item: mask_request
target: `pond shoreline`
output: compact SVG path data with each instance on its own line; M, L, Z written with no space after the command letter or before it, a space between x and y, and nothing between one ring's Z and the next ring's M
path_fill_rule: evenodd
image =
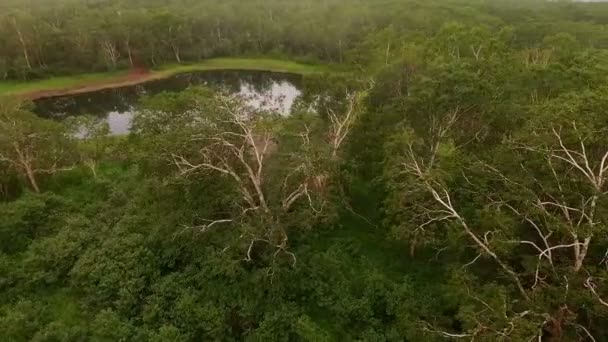
M153 72L143 74L121 76L114 79L110 79L103 81L99 81L97 84L93 83L85 85L71 87L62 89L44 90L28 92L14 95L25 97L30 100L38 100L58 97L75 95L99 91L110 89L114 89L136 85L171 76L159 75Z
M114 88L89 91L100 87L96 85L80 89L78 94L42 98L34 101L34 113L41 117L62 120L69 116L86 115L104 120L108 123L111 135L124 135L130 132L133 118L143 96L152 97L165 92L172 93L169 97L182 92L188 92L191 87L204 86L216 89L221 89L228 94L242 97L244 102L256 109L267 110L285 116L289 115L295 101L302 93L300 89L303 76L292 72L273 72L254 70L222 70L193 71L158 79L144 75L112 84ZM192 89L195 94L199 91Z
M332 67L328 65L320 65L304 64L291 61L271 59L243 58L220 58L206 60L198 63L188 64L169 65L143 73L128 73L128 71L116 73L80 75L76 76L8 84L0 84L0 95L18 96L32 100L37 100L49 98L82 94L98 91L132 86L166 78L182 73L219 70L248 70L298 74L302 75L329 71Z

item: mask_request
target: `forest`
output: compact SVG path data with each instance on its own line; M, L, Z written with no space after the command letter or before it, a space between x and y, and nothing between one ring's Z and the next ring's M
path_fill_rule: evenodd
M608 3L521 0L0 0L0 85L83 75L195 63L212 58L262 58L304 64L317 71L298 74L301 89L289 115L258 106L222 87L201 84L179 91L143 92L136 102L129 134L111 135L108 122L95 115L44 116L38 99L14 95L0 96L0 341L492 341L608 341Z

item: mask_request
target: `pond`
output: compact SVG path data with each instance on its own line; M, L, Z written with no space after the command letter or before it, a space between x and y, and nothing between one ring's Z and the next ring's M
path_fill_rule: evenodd
M288 115L295 101L301 94L301 76L292 74L266 72L258 71L207 71L181 74L164 79L152 81L133 86L111 89L76 95L42 99L35 101L36 106L35 111L39 116L59 119L67 116L82 115L93 115L108 121L112 135L123 135L129 132L131 124L139 99L143 95L153 95L165 91L182 91L190 86L203 85L225 89L232 94L237 94L244 97L249 104L257 108L276 111L284 115Z

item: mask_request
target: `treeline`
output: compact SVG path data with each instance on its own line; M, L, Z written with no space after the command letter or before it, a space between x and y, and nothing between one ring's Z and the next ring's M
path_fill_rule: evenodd
M70 0L52 1L11 2L6 0L0 6L0 79L28 79L58 75L185 62L220 56L255 55L288 56L303 61L322 61L341 62L357 60L365 43L376 40L377 31L392 30L395 34L384 39L420 40L436 31L446 22L452 20L471 24L476 23L496 28L511 24L516 30L514 38L521 47L541 46L544 38L560 32L567 32L580 39L585 46L604 47L608 42L608 36L603 28L606 6L602 4L547 3L543 1L426 1L412 0L395 2L381 0L323 1L315 0L293 1L179 1L74 1Z

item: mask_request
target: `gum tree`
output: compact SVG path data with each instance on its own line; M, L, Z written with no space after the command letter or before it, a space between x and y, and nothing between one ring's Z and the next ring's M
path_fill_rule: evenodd
M26 179L33 191L40 192L39 177L43 174L52 174L72 168L69 151L73 148L71 139L62 125L52 121L39 118L31 112L29 104L14 100L7 100L0 103L0 162L4 163L21 176Z

